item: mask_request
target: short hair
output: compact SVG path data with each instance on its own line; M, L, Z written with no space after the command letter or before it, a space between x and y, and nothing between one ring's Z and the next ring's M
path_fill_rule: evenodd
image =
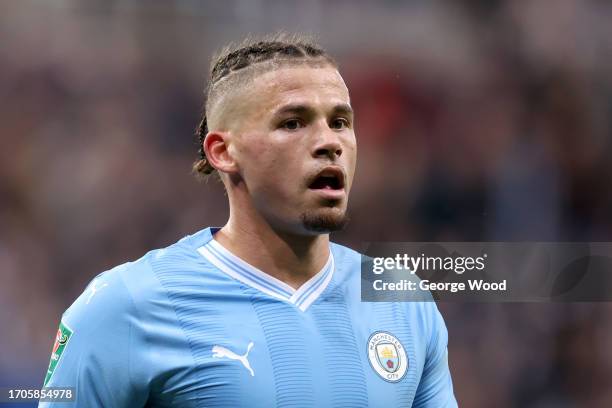
M231 74L249 67L260 67L262 73L290 64L303 63L320 63L337 67L337 63L317 44L310 38L301 34L276 33L260 39L252 38L247 38L238 44L231 44L225 47L212 58L206 92L206 100L202 114L201 120L196 130L196 135L199 146L198 158L193 164L192 170L197 177L204 178L214 172L215 170L207 159L203 146L203 142L208 132L207 116L210 112L210 107L223 91L241 82ZM219 86L222 79L226 82L223 86Z

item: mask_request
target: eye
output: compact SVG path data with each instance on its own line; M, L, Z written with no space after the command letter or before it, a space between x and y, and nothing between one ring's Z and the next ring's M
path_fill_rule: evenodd
M296 130L302 127L303 127L303 125L301 121L297 119L290 119L285 121L284 121L281 126L283 128L289 130Z
M349 126L349 121L345 118L336 118L330 123L330 128L335 129L339 129L348 128Z

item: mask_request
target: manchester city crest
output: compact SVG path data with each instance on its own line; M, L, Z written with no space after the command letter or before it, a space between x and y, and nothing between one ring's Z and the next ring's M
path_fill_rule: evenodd
M391 382L397 382L401 380L407 371L408 365L408 361L406 352L402 344L395 336L388 332L379 331L372 334L369 339L367 346L369 362L374 370L385 380Z

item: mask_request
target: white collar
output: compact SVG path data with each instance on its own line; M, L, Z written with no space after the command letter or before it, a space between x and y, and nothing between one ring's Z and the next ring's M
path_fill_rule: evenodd
M296 290L284 282L256 268L232 253L213 238L198 249L199 253L215 266L231 277L247 285L276 298L296 305L301 311L305 311L320 295L328 285L333 275L334 269L334 260L331 250L328 260L321 270Z

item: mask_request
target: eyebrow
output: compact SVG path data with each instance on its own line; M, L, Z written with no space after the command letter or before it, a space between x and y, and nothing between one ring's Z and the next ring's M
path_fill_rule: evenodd
M279 115L290 114L304 115L305 114L311 114L315 111L311 106L300 104L289 104L291 105L286 105L278 109L274 114L275 116ZM351 116L354 114L352 107L349 104L343 103L334 106L332 110L334 114L343 114Z

